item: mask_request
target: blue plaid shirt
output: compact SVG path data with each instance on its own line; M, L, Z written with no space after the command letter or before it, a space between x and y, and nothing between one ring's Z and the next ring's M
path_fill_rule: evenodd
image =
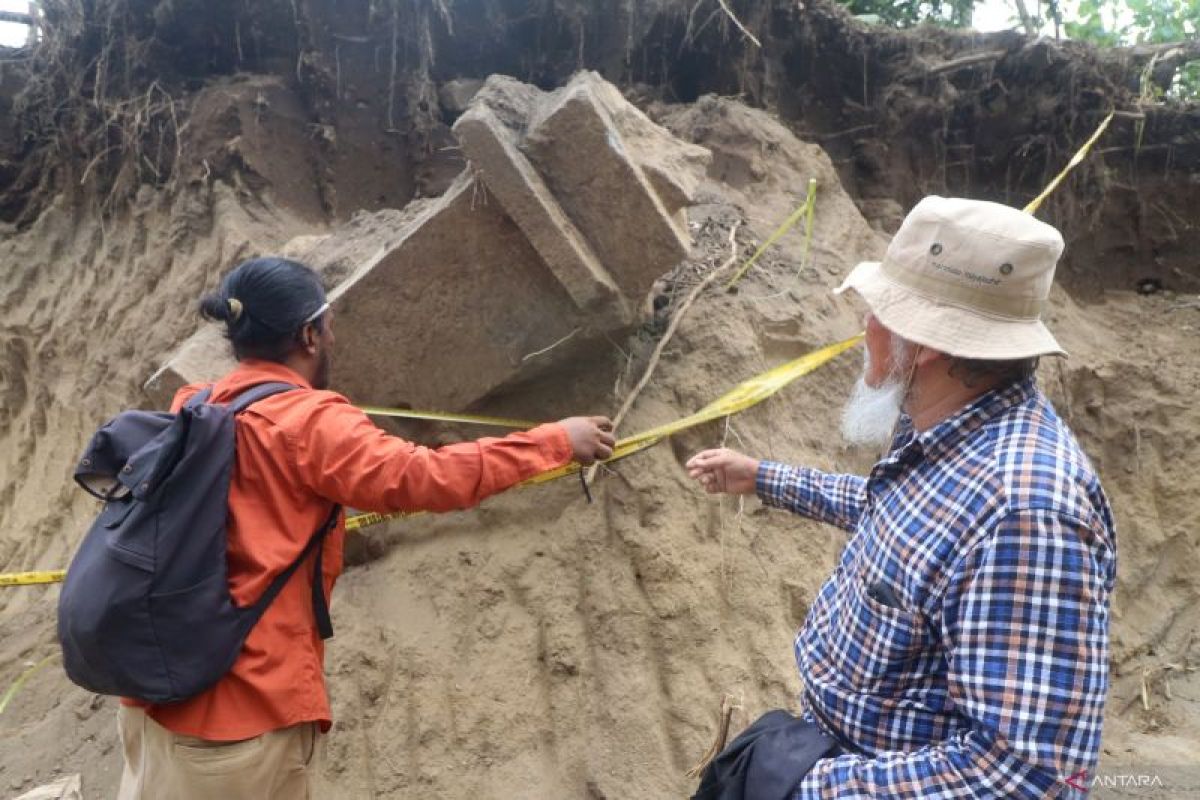
M1040 798L1074 792L1064 781L1097 765L1107 681L1109 602L1115 579L1115 535L1111 511L1091 464L1032 380L989 392L956 415L919 434L906 427L867 478L763 462L757 476L758 495L767 503L852 531L837 568L818 594L794 643L809 711L852 752L819 761L800 786L797 798Z

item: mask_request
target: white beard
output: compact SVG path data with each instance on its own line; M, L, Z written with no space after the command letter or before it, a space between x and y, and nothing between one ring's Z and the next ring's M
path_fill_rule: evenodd
M864 376L860 376L843 411L841 431L844 439L850 444L856 446L869 446L881 450L890 444L897 424L901 415L906 392L905 381L900 375L890 374L878 388L866 385L865 376L869 364L864 364Z

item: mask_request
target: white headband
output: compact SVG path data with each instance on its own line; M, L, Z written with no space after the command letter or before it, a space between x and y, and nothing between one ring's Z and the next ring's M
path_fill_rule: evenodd
M326 302L304 320L302 324L307 324L312 322L318 318L330 308L330 303Z

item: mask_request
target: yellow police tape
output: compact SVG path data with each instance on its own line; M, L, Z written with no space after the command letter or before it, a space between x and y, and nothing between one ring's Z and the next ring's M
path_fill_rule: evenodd
M860 342L861 334L851 338L820 349L747 380L693 414L618 441L611 457L603 463L609 463L622 459L648 448L670 435L747 409L765 400L796 379L813 371ZM417 510L390 514L369 513L352 516L346 520L346 529L350 531L396 519L422 513ZM518 485L523 486L537 485L578 473L582 467L578 462L538 474ZM532 427L531 423L520 427Z
M540 423L516 419L478 415L424 411L374 406L357 406L368 415L421 420L426 420L444 422L454 422L521 429L528 429L534 427Z
M65 570L52 570L50 571L40 571L0 574L0 586L14 586L42 584L61 582L65 576Z
M862 341L862 334L827 346L747 380L693 414L618 441L613 454L607 461L615 461L652 446L666 437L690 428L743 411L765 400L793 381L813 371ZM539 474L525 481L523 485L539 484L577 472L581 468L577 462L566 466Z
M746 262L737 271L725 285L726 290L732 289L764 252L796 224L802 216L806 218L805 243L801 261L801 267L806 263L812 239L817 182L815 178L809 178L806 200L763 242Z
M1104 132L1115 114L1110 112L1093 134L1079 149L1074 155L1063 170L1054 178L1040 194L1024 207L1023 211L1030 214L1035 214L1044 200L1055 190L1062 181L1087 155L1092 147Z

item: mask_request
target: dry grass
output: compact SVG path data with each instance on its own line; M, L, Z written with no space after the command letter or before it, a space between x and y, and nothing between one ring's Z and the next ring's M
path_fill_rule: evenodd
M142 184L165 185L173 179L181 152L182 104L160 81L144 76L153 42L136 34L142 13L130 0L112 0L102 3L85 3L80 0L43 0L41 34L29 57L25 88L15 100L15 111L32 146L26 170L68 178L63 183L87 187L104 212L111 212Z

